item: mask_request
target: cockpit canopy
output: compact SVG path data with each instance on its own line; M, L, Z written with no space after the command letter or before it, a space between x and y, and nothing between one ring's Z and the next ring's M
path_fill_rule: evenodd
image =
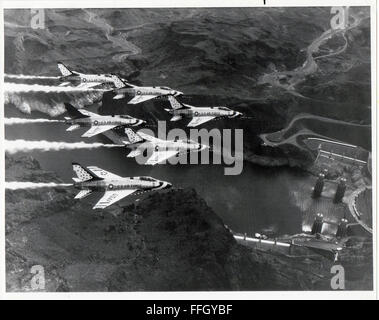
M171 88L163 86L162 86L158 88L161 88L159 89L167 90L171 90Z
M221 106L222 107L217 107L221 110L226 111L231 111L229 108Z
M152 181L150 182L157 181L155 179L147 176L142 176L138 177L135 178L138 178L143 181Z
M173 141L176 142L181 142L190 144L195 143L196 143L196 142L190 139L179 139L179 137L175 137Z
M193 140L189 139L186 139L182 141L189 144L192 144L197 143Z

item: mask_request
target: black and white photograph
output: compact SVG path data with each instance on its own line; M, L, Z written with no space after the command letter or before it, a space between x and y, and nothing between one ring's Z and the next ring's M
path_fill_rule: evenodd
M192 292L196 299L196 292L280 292L285 296L287 292L375 292L376 248L375 188L376 176L375 101L372 93L376 90L373 39L373 11L369 1L366 6L332 6L319 6L310 0L308 6L271 6L263 0L253 7L233 5L172 7L154 5L147 7L125 1L125 7L105 7L84 1L82 7L55 7L3 7L3 123L4 197L5 293L75 293Z

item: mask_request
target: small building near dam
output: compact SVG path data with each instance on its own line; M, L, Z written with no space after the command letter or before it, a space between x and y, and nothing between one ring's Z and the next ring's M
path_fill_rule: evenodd
M337 161L346 164L358 166L362 167L366 167L370 173L370 168L368 167L370 164L369 158L370 156L370 152L358 146L332 140L322 138L314 137L308 137L304 139L304 142L309 149L317 153L316 161L324 162L333 161Z

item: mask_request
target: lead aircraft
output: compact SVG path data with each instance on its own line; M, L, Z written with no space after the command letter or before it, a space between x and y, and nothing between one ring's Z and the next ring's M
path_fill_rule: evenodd
M168 182L145 176L131 177L122 177L102 169L95 166L90 166L86 168L77 163L72 163L73 169L77 177L73 177L75 189L76 188L81 190L75 197L75 199L82 199L94 192L104 192L103 196L92 209L103 209L119 201L127 196L136 195L147 192L171 188L172 185Z

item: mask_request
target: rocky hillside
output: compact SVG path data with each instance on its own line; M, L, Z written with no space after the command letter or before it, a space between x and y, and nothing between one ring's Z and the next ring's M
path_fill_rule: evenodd
M271 290L328 289L330 275L328 267L324 270L311 270L307 264L268 252L252 251L236 243L232 235L221 220L194 190L174 190L163 193L155 193L139 201L134 201L128 205L113 206L108 210L96 211L91 210L93 199L80 201L73 200L74 190L54 188L46 189L6 191L6 266L8 291L29 291L32 265L41 265L45 268L46 291L98 291L181 290ZM7 156L6 181L25 178L34 181L59 181L53 173L44 172L36 161L30 157L12 158ZM327 266L333 263L321 256L317 259Z

